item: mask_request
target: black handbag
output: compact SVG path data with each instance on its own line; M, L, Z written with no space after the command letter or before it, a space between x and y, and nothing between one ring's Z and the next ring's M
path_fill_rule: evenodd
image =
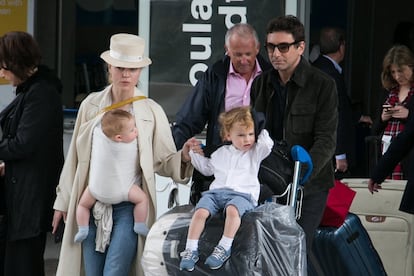
M275 141L272 151L261 163L258 175L259 181L261 184L267 186L271 191L275 195L282 195L286 190L289 184L292 183L293 179L294 163L291 157L290 153L290 149L286 141L282 140L283 141Z

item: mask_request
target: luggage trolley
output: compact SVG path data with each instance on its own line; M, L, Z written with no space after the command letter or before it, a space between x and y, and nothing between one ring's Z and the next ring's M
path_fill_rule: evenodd
M287 190L289 190L288 203L284 205L274 202L274 198L257 207L253 211L246 213L243 217L241 225L235 237L232 249L232 255L220 269L212 270L203 264L222 235L225 221L221 215L214 216L208 220L199 241L199 259L193 272L180 271L179 267L180 259L180 252L184 250L186 242L188 229L194 209L193 205L176 206L157 220L148 233L142 259L142 266L146 276L179 275L258 275L306 275L307 266L306 258L305 235L301 227L297 224L296 219L300 214L302 191L304 185L311 173L313 168L311 159L308 153L301 146L293 146L291 152L292 158L295 162L293 179ZM306 172L300 177L303 164L306 164Z

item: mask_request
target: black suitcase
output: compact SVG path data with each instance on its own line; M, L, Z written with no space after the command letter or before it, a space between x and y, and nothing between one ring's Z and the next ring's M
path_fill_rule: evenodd
M378 276L387 275L383 266L381 259L373 245L371 240L366 230L363 226L358 216L349 212L342 226L338 228L334 227L319 227L315 234L312 251L317 262L324 275L328 276L332 275L339 276ZM309 270L309 275L321 275L320 271L316 272L317 265L308 264L311 266Z

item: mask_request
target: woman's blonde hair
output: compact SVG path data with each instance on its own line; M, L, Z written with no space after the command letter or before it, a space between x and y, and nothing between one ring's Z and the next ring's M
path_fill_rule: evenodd
M389 49L384 58L383 63L383 70L381 74L381 79L383 87L388 90L398 85L398 82L392 77L391 70L391 66L394 65L401 67L405 65L409 66L413 71L414 67L414 55L410 49L404 45L396 45ZM412 83L414 80L414 73L411 80Z
M239 123L247 128L254 127L254 122L252 114L250 110L250 107L237 107L235 108L230 110L226 112L221 113L219 117L219 122L221 126L220 133L221 136L224 141L227 134L228 134L235 123Z

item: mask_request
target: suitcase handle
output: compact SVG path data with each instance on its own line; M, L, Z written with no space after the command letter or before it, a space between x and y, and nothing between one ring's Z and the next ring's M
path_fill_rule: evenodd
M302 147L298 145L294 145L291 150L291 155L294 162L294 168L293 181L288 201L288 205L293 207L296 213L296 218L300 217L303 195L302 190L304 184L308 179L313 169L313 164L310 156L308 152ZM302 164L307 164L307 170L304 175L301 179L299 178Z
M300 179L299 184L303 186L306 181L307 181L311 174L313 169L313 165L312 160L308 152L302 147L298 145L294 145L291 150L291 154L293 161L302 163L303 164L307 165L307 170L302 178Z
M374 223L382 223L386 220L386 216L380 216L370 215L366 215L365 218L367 222Z

